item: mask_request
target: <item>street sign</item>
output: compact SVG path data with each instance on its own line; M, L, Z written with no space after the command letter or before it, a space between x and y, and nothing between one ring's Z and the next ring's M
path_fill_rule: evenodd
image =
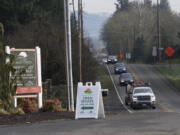
M120 55L121 60L124 56L123 54L120 54Z
M156 57L157 55L157 47L155 46L153 46L152 51L152 56Z
M102 94L101 86L100 82L98 82L94 85L90 82L88 83L86 83L86 85L81 84L83 83L78 83L77 101L76 104L76 114L75 118L77 119L82 118L93 118L98 119L100 117L104 118L105 116L104 111L104 107L103 103Z
M126 53L126 59L131 59L131 53Z
M173 48L169 46L169 47L165 49L165 54L169 57L171 57L175 52Z

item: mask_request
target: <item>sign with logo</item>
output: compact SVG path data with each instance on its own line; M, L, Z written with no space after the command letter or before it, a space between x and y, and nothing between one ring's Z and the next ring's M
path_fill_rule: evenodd
M165 49L165 54L169 57L171 57L175 52L173 48L169 46L169 47Z
M16 61L14 68L16 69L15 75L17 78L17 85L20 86L36 86L37 84L37 73L36 66L37 68L36 57L36 53L35 49L13 49L13 48L9 51L11 51L11 55L12 53L15 57ZM25 73L23 74L18 74L22 71L20 70L25 70Z
M86 85L81 84L83 83L78 83L77 103L76 104L76 119L83 118L92 118L105 117L104 112L104 107L102 97L101 85L98 81L95 86L91 83L86 83Z
M38 94L38 108L42 108L42 85L41 66L41 51L39 47L35 47L35 49L22 49L10 48L8 45L7 47L6 45L5 50L7 54L11 54L15 56L15 63L14 67L16 70L15 75L11 77L16 77L17 79L17 86L22 88L19 89L19 90L27 95L30 94L32 95L31 91L36 91ZM6 59L6 62L10 61L8 60L10 59ZM15 108L16 106L16 101L14 104ZM23 85L23 89L22 87Z

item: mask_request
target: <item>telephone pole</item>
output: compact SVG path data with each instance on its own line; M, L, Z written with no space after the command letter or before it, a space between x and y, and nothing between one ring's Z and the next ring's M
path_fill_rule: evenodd
M69 4L70 6L69 0L64 0L64 13L65 29L65 36L66 52L66 67L67 77L67 81L68 97L68 105L69 111L73 111L74 113L74 101L73 84L72 67L72 61L71 44L71 26L70 17Z
M82 22L82 18L83 20L82 15L82 0L78 0L78 31L79 45L79 75L80 79L79 77L81 83L82 81L82 34L83 36L82 31L82 24L83 26Z
M159 7L159 0L157 0L157 45L158 59L160 63L162 59L161 56L161 39L160 26L160 20Z

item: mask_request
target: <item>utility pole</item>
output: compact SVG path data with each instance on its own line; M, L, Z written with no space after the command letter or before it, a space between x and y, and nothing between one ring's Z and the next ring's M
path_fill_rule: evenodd
M161 58L161 39L160 26L160 21L159 8L159 0L157 0L157 45L158 59L160 63L162 59Z
M79 45L79 76L80 78L79 77L81 83L82 81L82 0L78 0L78 31Z
M68 97L68 103L69 111L73 111L74 113L74 101L73 84L72 67L72 61L71 44L71 26L70 17L69 4L70 6L69 0L64 0L64 13L65 29L65 36L66 52L66 66L67 70L66 68L67 74L67 81Z

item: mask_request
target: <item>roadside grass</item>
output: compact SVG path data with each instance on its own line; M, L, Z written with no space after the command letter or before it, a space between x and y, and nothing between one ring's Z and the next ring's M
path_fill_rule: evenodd
M172 82L174 86L180 90L180 66L168 67L163 67L165 66L161 67L157 67L157 70L163 75L171 82Z
M105 66L103 65L99 65L98 67L97 65L97 70L96 77L97 75L96 81L101 82L101 85L103 89L108 89L109 91L109 92L113 89L114 89L113 85L107 70Z
M180 58L175 58L177 59L172 59L166 60L163 62L161 63L167 64L171 63L172 64L180 64Z

